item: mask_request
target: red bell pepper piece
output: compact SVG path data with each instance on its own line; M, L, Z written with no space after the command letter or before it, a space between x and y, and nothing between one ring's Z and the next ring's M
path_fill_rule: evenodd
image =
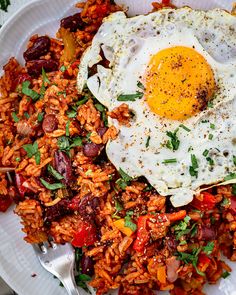
M209 210L213 209L214 208L216 204L216 200L214 196L211 194L207 192L202 192L203 197L202 200L199 200L199 199L195 197L193 201L192 200L191 205L197 209L202 211Z
M150 216L151 215L144 215L146 216L141 216L138 218L137 227L137 237L134 243L133 248L134 250L138 252L142 252L143 251L145 246L149 240L150 238L150 234L147 228L147 221L149 220ZM152 215L151 217L153 217Z
M236 196L231 196L231 200L230 209L232 213L232 214L236 214Z
M200 253L198 257L198 262L197 266L199 270L205 272L207 268L211 262L211 260L206 254L202 253Z
M0 196L0 212L6 212L9 207L11 206L12 202L11 198L8 196Z
M22 198L25 196L25 193L29 192L29 189L23 186L23 184L26 179L20 174L16 173L15 176L16 185L19 193Z
M86 221L82 221L77 232L75 234L71 243L74 247L78 247L80 248L84 246L90 246L94 244L98 239L95 225L90 223Z
M148 221L153 221L157 223L173 222L178 220L182 220L186 215L186 211L185 210L181 210L178 212L163 214L149 215L141 216L138 218L137 227L137 237L133 245L133 249L138 252L142 252L144 249L150 238L150 234L148 226Z

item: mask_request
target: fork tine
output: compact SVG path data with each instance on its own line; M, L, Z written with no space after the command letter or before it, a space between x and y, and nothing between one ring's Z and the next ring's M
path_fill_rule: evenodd
M49 236L48 238L48 242L53 249L56 249L57 248L57 244L55 243L53 238L51 237L53 236Z

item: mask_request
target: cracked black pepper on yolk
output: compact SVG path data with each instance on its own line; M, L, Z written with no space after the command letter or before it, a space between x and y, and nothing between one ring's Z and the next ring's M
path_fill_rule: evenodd
M212 99L215 89L215 83L213 71L205 58L194 49L189 47L177 46L159 51L157 54L153 55L148 66L145 79L146 88L145 95L148 104L152 111L162 117L175 120L184 120L196 114L204 109L209 101Z

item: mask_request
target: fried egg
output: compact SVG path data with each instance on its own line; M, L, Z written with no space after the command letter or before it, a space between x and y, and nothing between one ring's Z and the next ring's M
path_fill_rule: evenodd
M163 196L171 196L172 204L177 207L188 204L201 187L222 182L230 173L232 179L236 170L236 45L236 18L223 10L195 11L189 8L166 9L146 15L129 18L122 12L114 13L106 19L95 36L91 45L82 58L77 79L78 91L81 92L85 83L97 99L111 111L122 103L126 103L133 115L129 126L120 125L117 120L109 118L109 125L115 125L119 132L118 137L107 144L106 151L111 162L132 177L144 176L155 189ZM88 69L97 64L97 73L91 76ZM104 58L110 63L107 68L98 63Z

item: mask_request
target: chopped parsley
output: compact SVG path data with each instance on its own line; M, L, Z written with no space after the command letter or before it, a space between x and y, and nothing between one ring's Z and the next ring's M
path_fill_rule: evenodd
M44 117L44 112L42 112L38 114L37 118L38 122L42 122Z
M208 244L204 247L203 247L202 251L203 249L203 251L206 255L210 255L211 254L213 250L215 245L214 242L208 242Z
M221 277L225 279L229 276L230 276L230 273L227 271L226 271L222 273Z
M70 134L69 129L70 123L69 119L66 124L66 136L68 136L69 138Z
M67 111L66 113L68 117L69 118L75 118L77 115L77 109L72 108L72 109Z
M177 163L177 159L175 158L171 158L173 159L166 159L161 163L166 164Z
M48 189L51 190L56 190L62 188L64 188L64 185L61 183L52 183L54 184L49 183L42 178L40 178L41 183Z
M191 237L193 237L196 233L197 228L197 224L195 223L189 228L188 229L188 224L190 220L190 218L191 217L187 216L183 219L185 220L180 221L178 224L173 226L174 232L175 230L176 239L179 240L184 235L190 234L191 232Z
M28 112L24 112L24 116L27 120L28 118L29 120L30 116Z
M45 71L43 67L42 69L42 85L40 91L40 93L41 99L44 95L46 90L46 88L45 84L48 83L49 85L50 81L47 76Z
M96 103L98 104L95 104L96 109L101 112L102 112L106 109L105 108L102 104Z
M40 98L40 94L33 90L29 88L30 84L30 81L24 81L22 84L22 93L32 98L33 101L37 101Z
M166 147L174 151L179 149L180 141L177 136L177 131L178 133L179 128L178 128L173 132L168 131L166 132L167 136L171 139L167 141Z
M65 72L67 69L68 68L64 65L63 64L60 68L61 73L62 72Z
M13 113L11 114L14 121L14 122L18 123L20 120L15 112L11 112Z
M122 94L118 96L117 100L120 101L135 101L137 99L141 99L143 96L143 92L138 92L134 94Z
M225 177L224 180L225 181L231 180L236 178L236 173L231 173Z
M23 148L27 153L28 158L32 158L34 156L37 166L38 165L40 164L40 160L41 156L40 155L40 151L38 149L38 143L36 142L32 143L34 144L29 144L23 145Z
M190 132L191 130L189 128L182 124L180 124L179 127L183 128L185 131Z
M189 167L189 171L190 175L194 177L194 176L197 177L198 177L198 170L197 172L198 166L198 162L196 156L193 154L191 154L191 161L192 165Z
M61 180L65 178L56 170L49 164L47 167L48 172L58 180Z
M133 232L137 230L137 225L133 222L131 217L130 214L127 214L124 219L125 221L125 225L124 223L125 227L126 227L130 228Z
M207 108L212 108L213 106L213 105L212 101L209 101L207 105L209 107Z
M211 129L215 129L215 125L211 123L210 122L210 127Z
M102 120L103 120L106 127L108 126L107 118L106 113L106 109L102 104L98 103L96 103L95 106L98 111L102 113L101 114Z
M116 183L123 191L127 186L128 185L129 185L131 180L133 179L120 168L119 171L121 178L119 178L116 182Z
M58 138L57 143L58 146L60 150L64 151L68 151L72 148L78 146L82 146L82 138L80 137L71 138L64 136L62 136Z
M20 162L21 160L21 158L20 157L16 157L15 160L16 162Z
M149 136L148 135L145 146L147 149L149 146L150 141L151 137Z
M182 260L185 264L189 264L191 263L194 267L197 273L202 276L205 276L205 274L198 269L197 266L198 260L198 256L201 251L201 248L196 248L194 249L193 249L191 254L189 253L181 252L177 252L177 258L178 260Z
M224 207L229 205L230 204L230 200L228 198L224 198L220 205Z

